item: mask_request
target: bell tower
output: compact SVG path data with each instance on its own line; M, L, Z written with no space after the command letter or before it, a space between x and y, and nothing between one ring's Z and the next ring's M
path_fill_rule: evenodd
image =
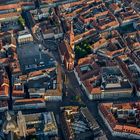
M73 21L71 19L70 23L70 27L69 38L70 46L74 51L74 36L73 25Z

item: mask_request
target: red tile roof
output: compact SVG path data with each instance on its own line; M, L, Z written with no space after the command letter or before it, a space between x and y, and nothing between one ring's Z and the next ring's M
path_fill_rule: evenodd
M99 105L100 110L102 113L104 117L107 121L113 130L119 132L124 133L122 132L126 133L130 133L138 135L140 135L140 128L137 127L133 125L123 125L119 124L117 120L109 110L110 110L112 106L117 107L123 109L121 108L125 109L129 109L134 108L134 105L138 105L136 104L140 102L135 102L137 103L127 103L117 104L113 105L113 103L103 103Z

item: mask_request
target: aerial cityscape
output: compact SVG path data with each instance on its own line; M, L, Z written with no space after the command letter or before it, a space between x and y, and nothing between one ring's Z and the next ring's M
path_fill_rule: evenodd
M0 140L140 140L140 0L0 0Z

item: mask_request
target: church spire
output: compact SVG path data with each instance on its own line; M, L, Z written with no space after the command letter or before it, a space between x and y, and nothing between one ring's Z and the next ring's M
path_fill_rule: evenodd
M74 48L74 37L73 24L73 20L71 20L70 23L70 31L69 36L70 40L69 38L70 42L70 45L73 50Z

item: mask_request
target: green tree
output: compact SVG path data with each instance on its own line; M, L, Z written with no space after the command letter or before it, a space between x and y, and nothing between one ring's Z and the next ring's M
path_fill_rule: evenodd
M18 19L22 26L25 27L25 21L22 17L21 15Z
M50 8L48 12L49 12L49 14L50 16L53 12L51 8Z
M86 51L89 55L91 53L91 49L90 45L87 45L85 48Z
M87 54L86 50L82 49L81 50L81 51L79 55L80 55L80 58L85 57Z
M84 41L82 42L78 45L75 46L75 54L77 59L84 57L89 54L91 53L91 49L89 44L88 41Z
M80 96L76 95L78 96L75 96L75 100L79 102L81 101L81 100Z

